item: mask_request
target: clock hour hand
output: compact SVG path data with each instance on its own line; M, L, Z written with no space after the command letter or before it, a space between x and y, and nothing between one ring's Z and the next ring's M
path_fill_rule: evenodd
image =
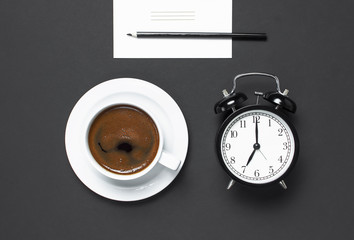
M256 151L260 149L260 145L257 143L256 142L253 146L254 149L251 154L246 164L247 167L248 165L251 161Z
M255 147L251 154L246 164L247 167L248 165L251 161L256 151Z

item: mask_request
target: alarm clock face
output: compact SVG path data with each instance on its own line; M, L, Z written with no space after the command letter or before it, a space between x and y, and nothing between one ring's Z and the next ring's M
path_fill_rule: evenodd
M298 140L295 129L282 113L270 107L255 105L257 106L246 107L239 110L234 113L225 121L220 130L218 138L218 151L221 158L220 161L228 173L235 179L245 183L260 185L270 183L277 180L290 170L296 160L298 152Z

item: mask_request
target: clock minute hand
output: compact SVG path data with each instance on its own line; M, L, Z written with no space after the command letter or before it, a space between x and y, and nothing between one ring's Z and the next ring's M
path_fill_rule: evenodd
M256 119L255 129L256 139L256 144L258 144L258 120Z

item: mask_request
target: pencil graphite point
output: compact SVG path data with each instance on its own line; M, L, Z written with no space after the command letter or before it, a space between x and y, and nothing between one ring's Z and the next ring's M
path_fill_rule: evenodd
M137 34L135 33L127 33L127 36L136 37L137 37Z

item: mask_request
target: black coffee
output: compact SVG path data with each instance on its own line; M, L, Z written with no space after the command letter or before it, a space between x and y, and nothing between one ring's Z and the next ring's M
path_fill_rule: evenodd
M156 156L159 146L159 135L157 127L151 117L144 111L134 106L128 105L116 105L105 110L94 119L89 131L88 141L90 150L95 160L104 168L111 172L125 175L137 173L149 166Z

